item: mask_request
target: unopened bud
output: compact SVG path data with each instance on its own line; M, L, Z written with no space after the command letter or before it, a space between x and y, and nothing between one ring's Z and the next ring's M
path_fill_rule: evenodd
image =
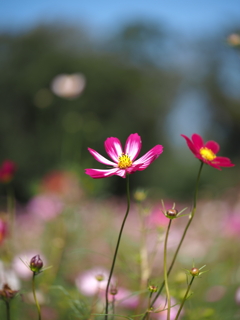
M158 287L153 285L149 285L148 289L149 289L150 292L157 292L158 288Z
M200 272L201 271L197 268L193 267L190 271L190 274L193 276L198 276Z
M95 276L96 280L100 282L104 280L104 275L103 274L99 274Z
M40 257L40 255L37 255L33 257L30 262L30 267L31 271L32 271L36 274L38 274L41 270L43 266L43 262Z
M141 202L145 200L147 196L147 195L146 191L140 189L138 190L134 193L134 199L139 202Z
M111 295L115 295L119 292L118 291L117 287L111 287L110 292Z
M178 210L174 209L169 209L168 211L167 209L166 216L167 216L171 218L174 217L176 217L178 213Z

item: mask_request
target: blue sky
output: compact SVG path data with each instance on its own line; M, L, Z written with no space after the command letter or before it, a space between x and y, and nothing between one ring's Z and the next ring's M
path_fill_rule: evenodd
M10 31L21 30L32 27L43 22L48 22L61 21L85 25L93 33L107 33L122 24L128 22L141 19L156 22L162 22L169 28L177 31L188 36L200 35L213 32L222 26L231 25L232 22L240 20L240 0L170 0L166 1L160 0L122 0L118 1L110 0L68 0L64 1L58 0L0 0L0 30L5 31Z

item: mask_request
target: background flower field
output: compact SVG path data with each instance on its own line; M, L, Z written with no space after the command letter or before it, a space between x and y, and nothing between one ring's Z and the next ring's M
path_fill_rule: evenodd
M24 205L17 205L17 217L14 228L13 239L6 237L1 246L1 286L6 280L14 290L19 290L19 294L11 303L12 311L16 319L35 318L36 312L31 290L31 273L19 258L27 262L36 254L40 254L45 266L53 266L37 277L37 292L42 309L43 319L89 319L89 312L101 313L104 305L104 282L101 290L95 277L100 274L106 277L108 274L117 234L126 205L124 198L116 197L94 200L87 197L74 175L64 172L54 172L44 178L39 187L39 192ZM187 285L185 269L191 269L193 261L199 267L206 264L209 271L196 280L192 289L192 295L186 303L182 319L233 319L239 316L239 298L237 291L240 286L238 261L240 220L239 215L240 198L238 189L234 189L219 199L208 199L201 193L202 198L199 203L195 220L186 238L170 280L171 292L177 303L181 300ZM144 313L144 305L149 294L148 290L141 288L141 284L147 283L143 273L146 267L142 268L143 258L142 253L143 243L148 253L149 282L157 286L161 284L163 277L163 242L167 221L161 211L162 207L160 200L151 200L147 199L141 202L134 201L125 230L114 275L120 297L116 296L116 313L129 316ZM169 256L174 251L188 218L184 217L174 221L169 240ZM176 204L179 209L191 204L184 202ZM152 315L157 319L165 319L162 313ZM173 202L169 198L165 205L170 208ZM1 315L4 316L3 304L1 304ZM159 306L165 303L164 298Z

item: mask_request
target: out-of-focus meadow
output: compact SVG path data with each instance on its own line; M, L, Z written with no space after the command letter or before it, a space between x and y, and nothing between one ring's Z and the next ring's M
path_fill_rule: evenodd
M199 267L206 264L208 272L196 279L192 289L193 293L186 303L182 317L189 320L212 319L239 319L240 315L240 186L239 182L240 92L240 46L239 25L230 27L200 39L183 40L164 26L139 21L120 28L103 41L98 41L85 30L65 25L42 25L33 29L16 33L0 33L0 160L10 159L16 163L17 168L12 181L0 185L0 286L7 281L13 290L19 290L19 295L11 301L12 319L36 319L36 311L31 290L31 273L19 258L28 261L36 254L40 254L45 266L53 266L37 277L38 298L42 308L43 319L93 319L92 313L103 312L105 285L121 222L126 209L125 180L118 177L94 180L84 173L84 168L103 168L86 150L90 147L105 155L104 142L107 137L117 137L124 143L129 134L137 132L143 138L142 154L157 144L164 145L164 152L148 169L130 176L132 204L122 241L114 275L118 288L116 299L116 313L130 316L143 313L147 307L147 284L160 285L163 279L163 241L167 223L162 213L161 198L170 207L174 201L179 209L192 206L192 197L199 163L190 152L180 134L201 133L206 140L215 140L222 146L219 155L229 157L237 166L220 171L208 166L204 167L201 179L197 212L170 278L171 293L177 303L182 299L187 285L185 269L191 269L193 262ZM169 243L169 256L175 250L188 218L183 217L173 222ZM147 198L139 203L135 198L140 189L147 193ZM4 304L0 301L0 319L5 316ZM165 313L152 314L155 319L166 319ZM15 222L10 224L9 212L15 215ZM98 282L95 276L104 275L103 281ZM166 301L162 297L158 302L162 307Z

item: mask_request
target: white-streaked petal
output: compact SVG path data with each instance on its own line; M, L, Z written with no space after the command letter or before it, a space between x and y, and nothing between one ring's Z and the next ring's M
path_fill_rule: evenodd
M123 152L122 149L121 143L119 139L114 137L111 137L107 138L104 144L105 145L105 149L110 158L117 163L118 163L119 159L119 156L121 156Z
M133 167L137 165L138 167L137 171L138 170L141 171L147 168L153 161L159 157L159 156L163 151L163 146L159 145L156 145L155 147L150 150L144 155L138 159L133 163Z
M116 165L117 164L107 159L101 155L96 151L94 149L88 148L88 149L91 154L95 159L96 160L101 163L108 165L113 166L115 167Z
M109 177L113 175L118 175L119 168L114 168L112 169L85 169L85 173L95 179L104 178Z
M142 145L141 141L141 137L136 133L135 134L131 134L128 138L126 142L125 147L124 153L128 155L133 162L137 157L141 149L141 145Z

